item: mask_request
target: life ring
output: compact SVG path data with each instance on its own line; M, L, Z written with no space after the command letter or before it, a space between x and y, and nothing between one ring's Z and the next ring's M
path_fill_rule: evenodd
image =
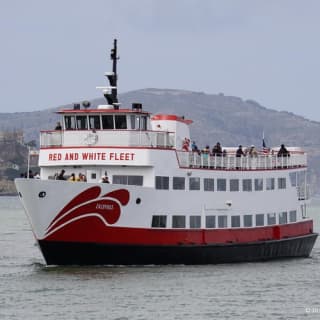
M85 137L84 142L88 145L93 145L97 143L98 139L98 135L94 133L90 133Z

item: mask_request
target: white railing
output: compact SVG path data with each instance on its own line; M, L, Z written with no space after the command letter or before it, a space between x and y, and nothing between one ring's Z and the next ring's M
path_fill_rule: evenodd
M302 152L293 153L288 157L278 157L277 155L261 154L255 157L248 156L236 157L235 154L227 154L224 156L213 156L203 153L199 154L196 152L192 152L178 151L177 154L180 167L195 168L209 168L214 169L237 170L250 170L265 169L286 168L303 167L307 165L307 160L306 153Z
M68 131L42 131L40 137L40 144L41 148L52 147L75 147L98 146L113 146L146 147L171 148L175 146L175 136L173 132L150 131L120 130L97 131L85 130L72 130Z

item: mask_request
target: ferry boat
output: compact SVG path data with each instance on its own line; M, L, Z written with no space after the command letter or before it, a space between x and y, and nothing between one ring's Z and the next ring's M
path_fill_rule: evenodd
M223 154L212 154L209 149L203 152L191 148L190 126L193 121L174 114L151 114L143 109L141 104L133 103L131 108L121 108L117 96L117 43L115 39L111 55L113 65L112 72L105 74L111 85L101 88L108 104L92 108L89 103L77 104L72 108L58 111L62 118L61 128L41 132L39 162L41 179L21 178L15 180L16 187L42 254L48 265L133 265L164 264L209 264L252 261L309 256L317 237L313 229L313 221L307 215L307 206L309 195L306 175L307 167L307 155L301 148L287 148L291 155L278 155L278 147L259 151L253 155L236 154L237 147L223 148ZM72 177L82 177L71 182L63 178Z

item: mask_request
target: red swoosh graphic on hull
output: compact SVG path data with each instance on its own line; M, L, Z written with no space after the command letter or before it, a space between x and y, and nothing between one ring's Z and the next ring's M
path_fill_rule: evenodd
M68 203L59 213L52 221L48 227L48 230L52 224L60 217L65 213L70 210L74 207L77 206L82 203L95 199L100 195L101 189L99 186L95 186L88 189L87 189L79 194Z
M120 201L120 202L124 207L129 201L129 192L125 189L120 189L113 191L104 195L103 197L107 197L114 198Z
M100 186L94 186L80 193L67 204L57 215L51 222L47 228L46 235L57 230L61 226L69 221L72 223L71 219L77 218L81 219L82 216L85 216L90 213L95 213L101 216L102 220L107 222L109 224L114 224L119 220L121 212L121 208L120 204L124 206L129 202L130 196L128 190L124 189L119 189L105 194L99 197L101 190Z

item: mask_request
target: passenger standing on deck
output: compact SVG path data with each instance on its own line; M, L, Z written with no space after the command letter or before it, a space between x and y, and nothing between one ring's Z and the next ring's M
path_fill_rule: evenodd
M258 153L254 145L251 145L250 149L249 150L249 155L252 157L257 157L258 155Z
M217 142L215 146L213 147L212 151L212 155L215 156L221 156L222 154L222 150L220 142Z
M245 155L242 149L242 145L239 145L239 146L236 152L236 157L238 157L245 156Z
M55 129L56 130L62 130L62 127L60 122L57 122Z
M68 181L72 181L73 182L77 181L77 180L74 173L72 173L68 180Z
M278 152L277 156L279 157L283 156L281 157L286 157L290 156L290 152L288 151L284 145L285 144L281 144L281 146Z
M66 180L66 178L64 176L65 170L61 170L61 171L57 177L56 179L59 180Z

